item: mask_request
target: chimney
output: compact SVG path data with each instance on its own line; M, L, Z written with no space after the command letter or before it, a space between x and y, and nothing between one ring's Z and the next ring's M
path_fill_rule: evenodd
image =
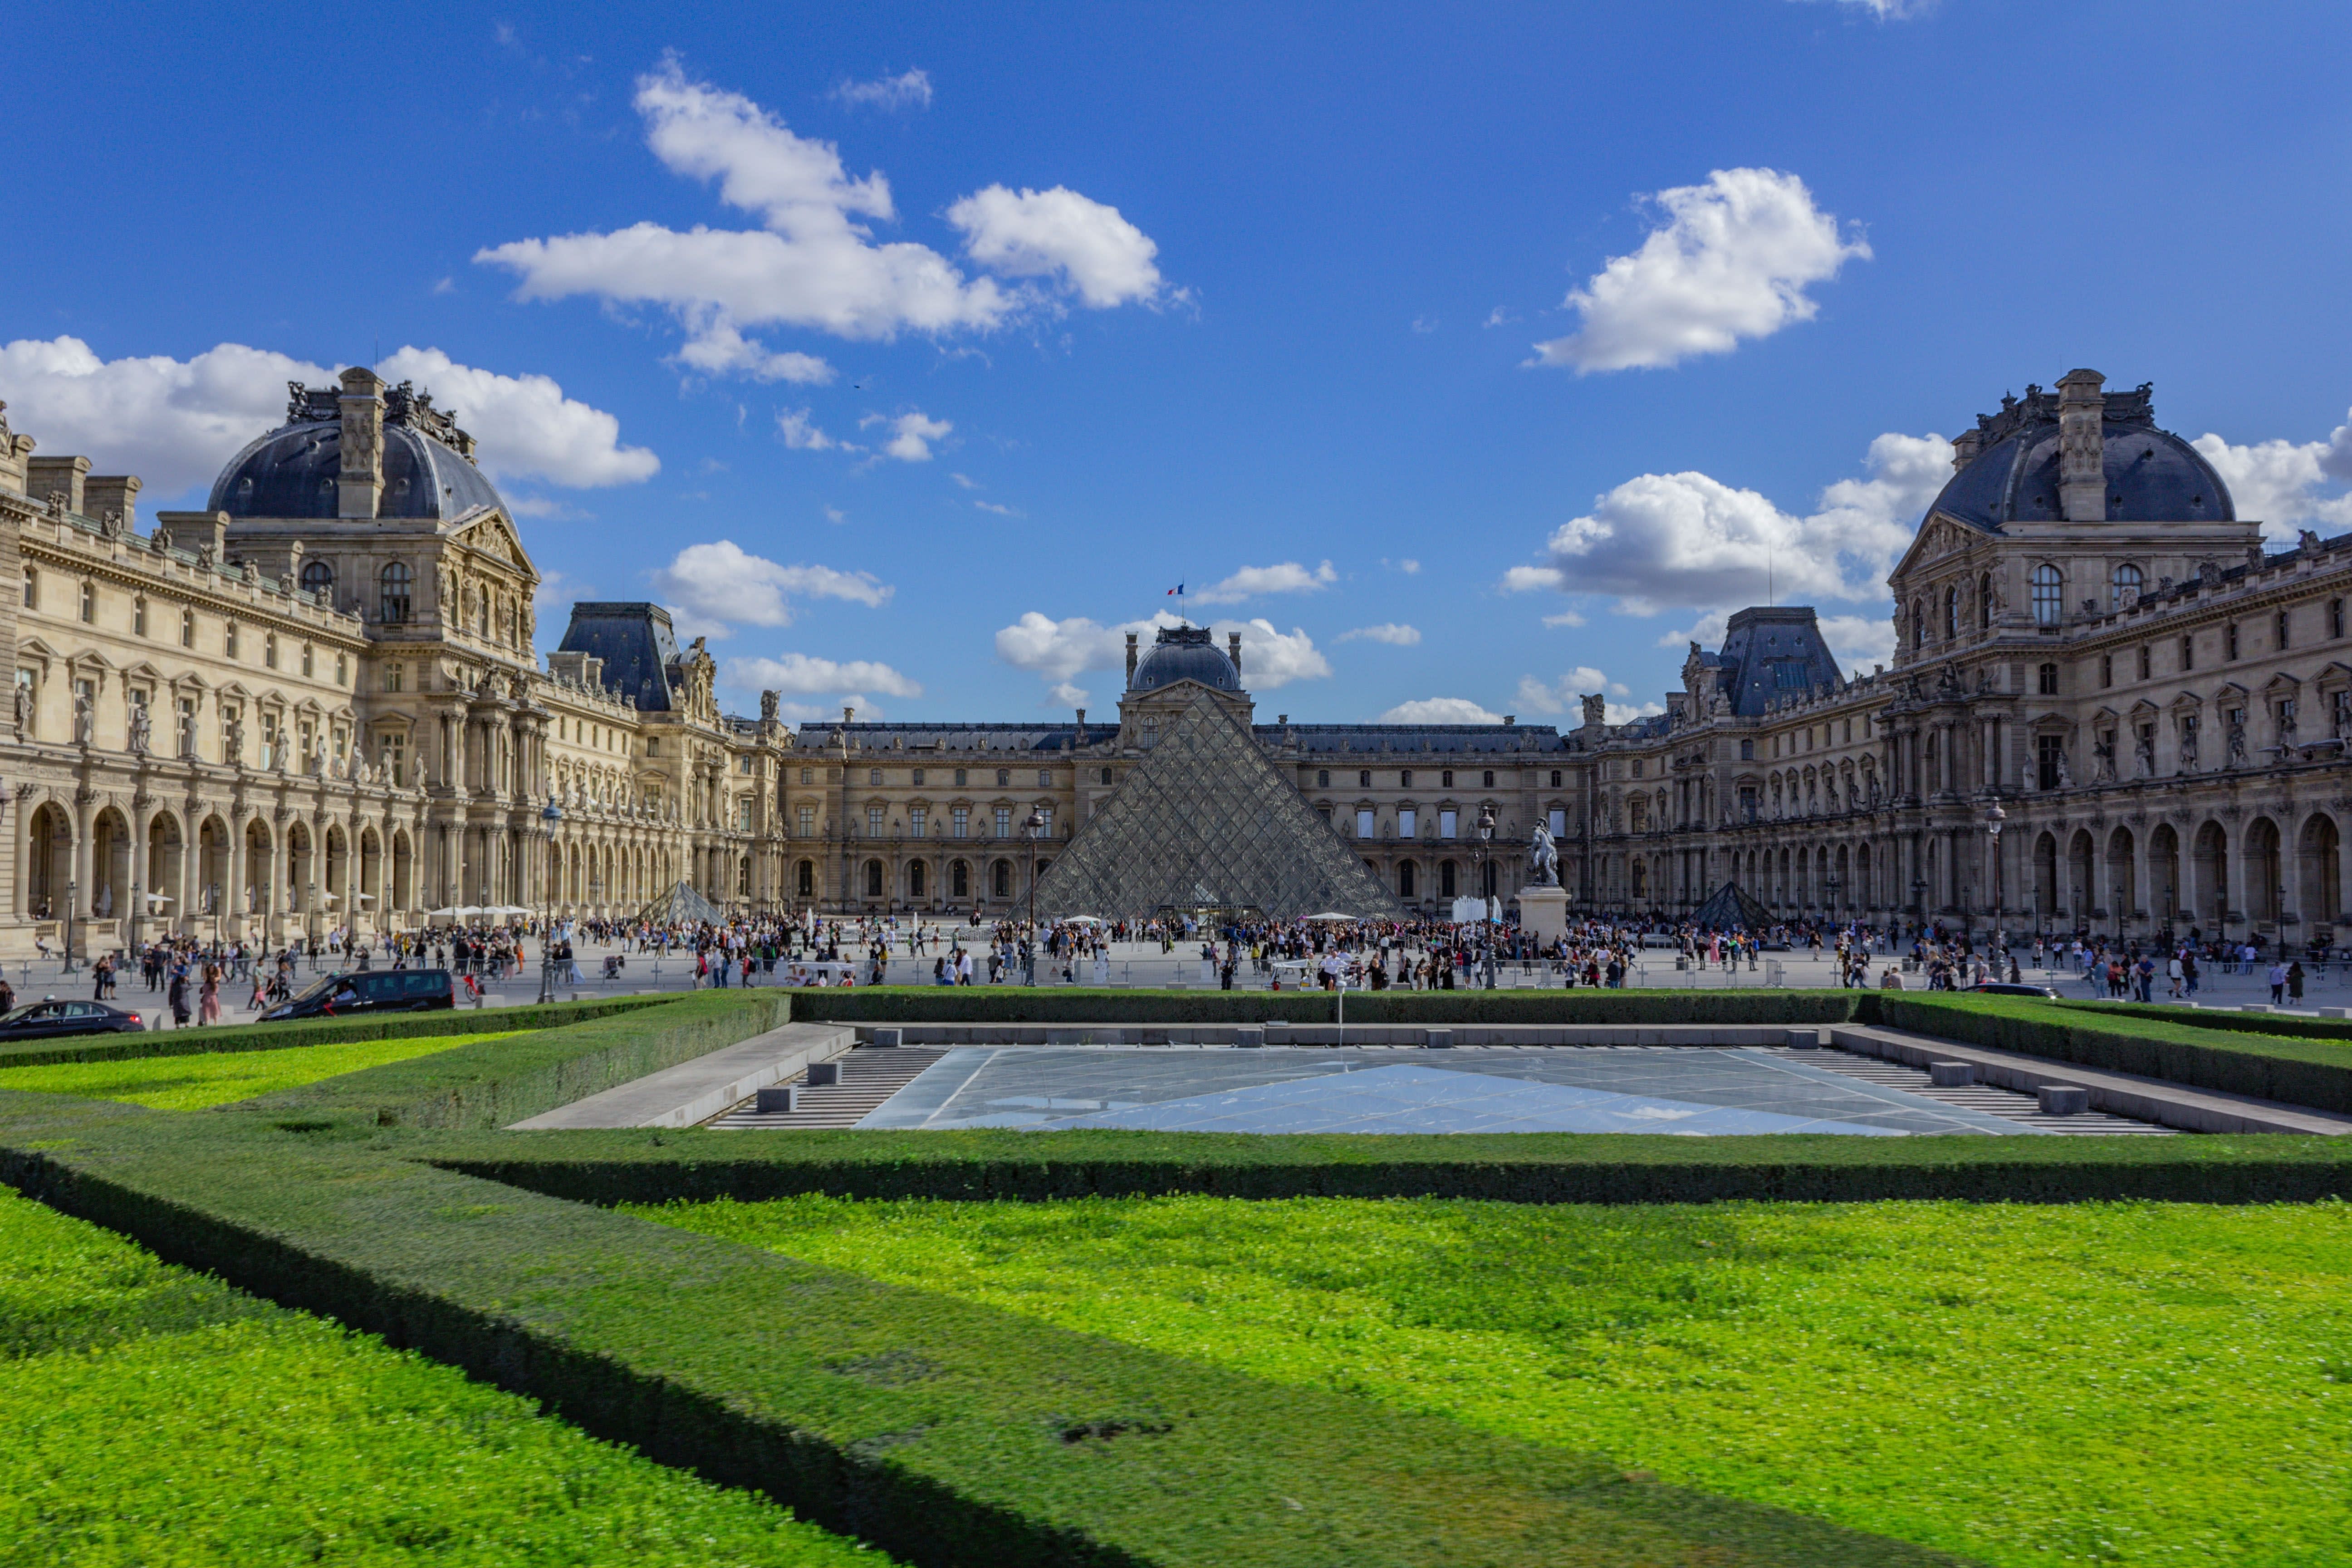
M370 370L355 366L341 372L339 401L341 464L338 487L338 517L344 519L375 519L383 480L383 405L382 395L385 384Z
M2069 521L2105 521L2106 488L2104 473L2102 375L2093 371L2077 368L2058 383L2060 397L2062 515Z
M1229 655L1230 660L1238 677L1242 669L1242 640L1239 632L1229 633Z
M91 460L85 457L31 458L27 461L26 496L30 500L46 505L53 495L63 494L67 511L85 516L85 482Z
M1956 473L1964 470L1978 456L1982 445L1982 433L1980 428L1971 428L1956 437L1952 443L1953 451L1952 467Z
M1086 709L1078 706L1076 710L1076 744L1082 746L1086 744Z
M1132 689L1138 662L1138 634L1131 631L1126 634L1126 672L1128 688Z
M121 531L130 531L135 523L135 500L142 482L135 476L91 476L85 481L84 495L89 515L103 521L110 512L119 513Z
M168 535L173 547L194 553L208 546L215 563L226 563L227 551L226 533L230 519L226 512L195 511L163 511L156 514L157 531Z

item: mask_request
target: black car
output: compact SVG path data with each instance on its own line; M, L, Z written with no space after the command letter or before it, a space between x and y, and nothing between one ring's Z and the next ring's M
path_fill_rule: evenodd
M138 1032L146 1027L140 1014L93 1001L64 1001L50 999L19 1008L0 1018L0 1041L14 1041L110 1032Z
M446 1009L455 1006L454 984L450 972L445 969L396 970L329 973L287 1002L263 1012L260 1022Z
M2016 983L2008 983L1989 981L1964 987L1966 991L1979 994L2023 996L2049 999L2059 999L2062 994L2051 986Z

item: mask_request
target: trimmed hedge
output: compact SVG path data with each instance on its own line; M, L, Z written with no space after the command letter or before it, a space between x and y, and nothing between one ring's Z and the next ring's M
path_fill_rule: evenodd
M1190 1024L1330 1023L1336 1015L1336 994L1310 991L1279 993L1005 986L976 987L859 987L793 991L795 1016L805 1020L867 1024L979 1023ZM1832 1024L1852 1022L1871 993L1858 990L1753 990L1639 991L1580 988L1551 991L1349 992L1345 1015L1349 1024L1434 1026L1467 1024L1583 1025L1724 1024Z
M321 1311L532 1397L581 1426L722 1483L761 1489L826 1528L856 1534L925 1568L1040 1564L1139 1567L1551 1568L1567 1563L1678 1568L1895 1568L1952 1562L1942 1554L1760 1506L1661 1485L1596 1458L1502 1437L1344 1394L1267 1384L1245 1375L397 1159L366 1143L313 1136L26 1096L0 1098L0 1180L282 1304Z
M1890 1026L1968 1043L2332 1111L2352 1112L2352 1046L2268 1035L2237 1036L2137 1011L2126 1016L2089 1014L2080 1007L2008 997L1945 999L1927 994L1878 993L1875 1020Z
M100 1062L201 1054L246 1052L398 1037L555 1028L676 1000L672 995L630 996L572 1004L478 1009L461 1007L422 1013L391 1014L336 1020L298 1020L277 1024L88 1036L0 1046L0 1068L77 1062Z
M2256 1014L2218 1008L2187 1008L2176 1004L2142 1004L2105 1000L2066 999L2055 1004L2070 1009L2101 1014L2118 1018L2168 1020L2197 1027L2231 1033L2250 1033L2279 1037L2352 1042L2352 1020L2306 1018L2277 1014Z
M788 994L779 989L704 991L663 999L657 1006L470 1046L351 1074L243 1102L236 1109L305 1119L372 1125L455 1129L502 1127L781 1026L790 1018Z
M807 1194L870 1199L921 1198L1036 1202L1080 1197L1203 1194L1252 1199L1451 1197L1528 1204L1603 1204L1920 1199L2048 1203L2137 1199L2232 1204L2317 1201L2352 1194L2352 1139L2260 1135L2153 1139L1949 1136L1883 1139L1820 1134L1696 1138L1633 1134L1255 1135L1083 1129L1064 1131L806 1131L761 1135L702 1130L566 1131L425 1139L412 1146L412 1158L551 1196L602 1205L764 1199Z

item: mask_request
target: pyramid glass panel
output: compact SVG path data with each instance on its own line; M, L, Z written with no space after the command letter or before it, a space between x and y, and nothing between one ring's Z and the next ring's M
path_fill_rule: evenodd
M657 924L720 922L724 918L723 911L688 883L681 880L637 912L636 920Z
M1264 753L1254 738L1205 694L1172 720L1152 749L1039 879L1035 901L1040 918L1146 918L1170 910L1286 920L1333 910L1370 919L1402 919L1403 910L1380 879Z
M1760 903L1746 892L1736 881L1727 881L1706 900L1690 920L1701 931L1742 931L1756 933L1766 930L1775 921Z

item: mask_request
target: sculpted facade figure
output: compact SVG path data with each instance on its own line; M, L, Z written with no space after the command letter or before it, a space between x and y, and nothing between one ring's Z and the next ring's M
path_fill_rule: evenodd
M1528 858L1528 885L1535 887L1559 887L1559 858L1555 842L1545 823L1539 822L1533 828Z

